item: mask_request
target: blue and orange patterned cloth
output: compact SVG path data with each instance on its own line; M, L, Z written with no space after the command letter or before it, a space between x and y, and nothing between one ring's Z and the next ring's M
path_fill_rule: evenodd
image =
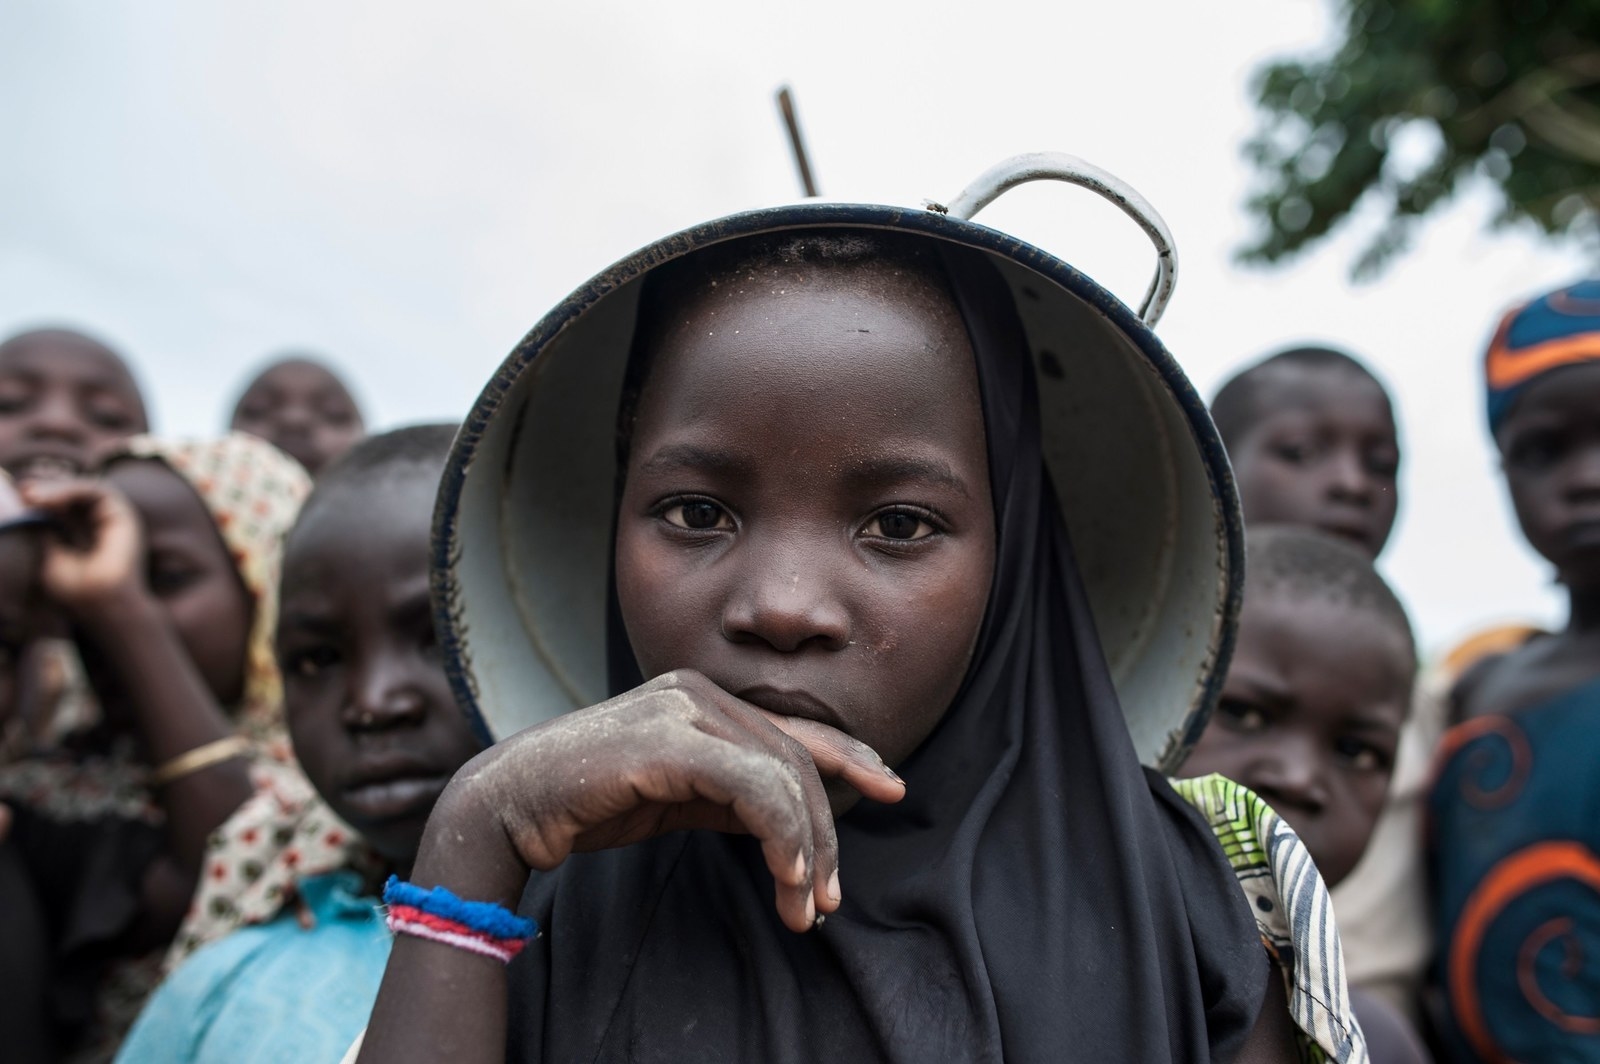
M1439 955L1437 978L1446 998L1442 1032L1454 1061L1600 1061L1600 770L1600 679L1513 715L1488 715L1467 721L1447 733L1438 754L1436 782L1430 800L1430 858Z
M1600 358L1600 279L1584 281L1546 294L1508 312L1496 330L1485 359L1488 418L1491 432L1496 432L1521 391L1532 380L1554 370Z

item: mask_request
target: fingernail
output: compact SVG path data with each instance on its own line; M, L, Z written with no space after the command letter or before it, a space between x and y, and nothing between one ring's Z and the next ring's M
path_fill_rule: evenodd
M830 875L827 887L827 895L832 902L837 905L841 899L841 893L838 873L835 869Z
M797 882L803 882L806 878L806 862L804 852L797 854L794 869L794 874Z
M809 892L806 897L806 919L809 925L815 926L818 918L815 908L815 903L814 898Z
M905 786L905 781L891 768L884 764L883 769L886 775L892 780L900 785Z

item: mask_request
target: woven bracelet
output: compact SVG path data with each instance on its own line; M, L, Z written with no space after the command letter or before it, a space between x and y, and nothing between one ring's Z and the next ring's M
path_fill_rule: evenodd
M462 900L444 887L422 888L391 875L385 886L382 899L388 907L387 923L392 932L426 939L506 962L514 958L540 931L535 921L517 915L498 903Z

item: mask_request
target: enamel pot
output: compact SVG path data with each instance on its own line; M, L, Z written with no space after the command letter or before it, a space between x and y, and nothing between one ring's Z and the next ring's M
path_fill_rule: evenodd
M1197 738L1217 697L1231 650L1243 577L1242 526L1230 469L1204 403L1152 330L1171 295L1177 262L1166 226L1142 197L1105 172L1070 156L1048 153L1015 157L991 169L949 204L916 209L880 205L811 203L732 215L669 236L619 261L578 289L537 323L492 377L463 424L443 477L435 518L432 562L436 618L454 693L488 740L607 698L606 607L616 473L614 427L642 278L659 265L720 242L795 229L888 230L987 253L1009 284L1026 330L1040 395L1044 454L1069 529L1098 632L1139 756L1147 764L1171 771ZM1157 248L1157 274L1137 313L1062 259L971 219L982 207L1016 183L1057 179L1091 189L1116 203L1145 230Z

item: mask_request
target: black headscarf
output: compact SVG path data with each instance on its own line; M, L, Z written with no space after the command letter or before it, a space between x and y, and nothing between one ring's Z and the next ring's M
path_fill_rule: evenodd
M1250 912L1210 829L1158 776L1141 768L1110 680L1042 457L1035 381L1012 298L995 268L978 254L953 247L939 252L978 359L997 531L997 561L987 613L963 689L932 735L899 769L909 788L896 806L860 804L837 821L844 905L803 936L783 928L773 908L770 876L753 839L705 832L680 833L623 849L577 856L531 881L522 906L546 931L512 966L508 1059L558 1061L861 1061L1050 1060L1192 1062L1233 1059L1259 1010L1268 970ZM612 640L612 671L620 693L637 675L621 636Z

